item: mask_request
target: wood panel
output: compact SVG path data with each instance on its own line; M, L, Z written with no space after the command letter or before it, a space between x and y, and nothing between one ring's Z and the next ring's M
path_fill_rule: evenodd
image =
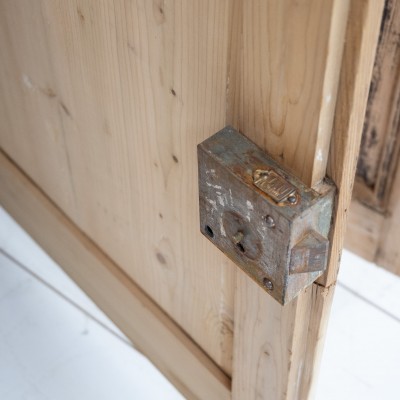
M276 159L281 162L310 186L317 184L325 175L337 88L347 15L348 3L331 0L322 2L310 0L294 1L268 1L253 0L242 2L243 38L241 57L242 63L239 121L240 130L265 149Z
M0 2L0 50L7 60L0 69L0 116L5 121L0 130L0 144L4 149L81 230L149 294L228 375L232 370L232 331L234 327L233 398L278 398L304 399L311 396L333 294L366 102L384 0L272 1L251 0L191 1L46 1L17 0L13 2ZM312 286L286 307L282 307L240 272L198 233L196 144L222 127L227 121L232 124L268 151L304 181L317 189L328 168L329 174L339 188L332 239L333 245L328 273L320 283ZM163 352L159 364L168 366ZM340 62L345 35L344 63ZM348 8L351 22L346 25Z
M50 255L81 287L115 322L133 342L135 346L147 356L186 397L193 399L230 399L230 380L196 344L106 255L66 217L64 213L41 192L4 154L0 151L0 202L17 221L22 223L24 227Z
M318 375L319 361L324 341L324 336L330 308L334 292L334 285L328 288L314 284L307 289L295 300L283 307L273 300L266 297L265 292L247 278L244 274L240 273L237 277L240 294L237 298L236 307L236 325L234 343L233 398L240 399L305 399L312 398L312 391Z
M370 207L382 212L385 211L390 196L398 162L400 145L400 48L399 44L400 26L400 0L386 0L384 15L382 21L381 30L370 90L359 159L357 167L357 176L354 197Z
M329 2L320 8L312 2L266 2L265 8L258 2L245 2L251 16L243 26L245 56L243 62L241 90L247 92L241 95L239 127L275 156L280 159L307 182L315 185L325 174L325 161L329 157L328 172L339 188L332 235L333 245L327 274L319 284L314 284L289 305L282 308L238 271L235 304L234 360L233 375L233 398L307 399L312 397L327 322L333 295L354 175L375 51L384 2L355 0L350 2ZM273 13L301 11L285 21L277 18L269 36L267 10L271 4L277 7ZM339 89L335 115L334 108L326 104L330 93L335 104L336 73L340 70ZM293 43L285 41L285 25L289 32L297 32L296 37L292 37ZM340 65L341 39L346 34L343 61ZM314 42L307 34L318 29L318 43ZM349 23L345 29L347 6L349 6ZM275 51L269 52L262 49L270 49L271 43L277 47ZM322 150L322 163L318 165L319 150ZM287 75L285 68L292 68L292 74ZM334 117L332 139L330 124ZM269 73L268 65L276 67ZM288 60L292 61L289 67L284 63ZM324 28L317 28L322 20ZM309 70L313 71L312 77L307 74ZM312 66L306 63L312 58ZM316 47L320 51L315 56Z
M347 230L344 244L347 249L359 255L369 261L376 261L376 257L382 230L382 226L384 221L384 215L379 213L356 200L354 198L349 209L348 228Z
M228 40L229 32L229 1L99 1L95 0L47 1L16 0L0 2L0 50L3 62L0 70L1 112L0 145L65 213L86 234L155 300L228 374L231 370L234 281L234 270L224 255L214 248L200 235L198 226L196 145L225 125Z
M399 227L400 213L400 164L394 178L394 182L385 213L379 213L373 208L366 206L356 199L353 199L350 210L349 223L349 228L346 236L345 245L349 250L397 275L400 275L400 250L399 245L400 231Z
M340 192L337 200L333 231L331 236L332 244L330 263L326 275L318 281L326 286L336 281L347 225L347 220L350 207L357 161L357 156L359 151L366 109L371 73L377 46L377 40L383 13L384 1L372 1L364 2L356 0L352 2L347 35L340 82L339 95L335 111L335 117L327 173L334 181Z
M395 274L400 275L400 248L399 244L400 240L400 192L400 164L399 164L388 204L388 212L385 216L385 219L382 225L382 228L379 246L376 253L376 263L384 267Z

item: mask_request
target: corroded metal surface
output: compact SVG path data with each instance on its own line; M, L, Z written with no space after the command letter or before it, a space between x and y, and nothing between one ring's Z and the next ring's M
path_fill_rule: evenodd
M295 187L291 184L277 172L271 168L266 169L256 169L253 174L254 185L260 189L270 197L278 204L283 205L293 205L297 203L298 199L298 195Z
M328 240L314 231L311 231L306 234L301 241L294 246L291 251L289 270L290 274L321 271L325 269L329 245Z
M329 244L327 239L330 228L333 200L335 191L333 185L326 185L323 195L307 187L295 177L284 170L270 157L247 138L230 127L226 127L198 146L200 217L200 229L203 234L280 303L285 304L321 275L326 266Z

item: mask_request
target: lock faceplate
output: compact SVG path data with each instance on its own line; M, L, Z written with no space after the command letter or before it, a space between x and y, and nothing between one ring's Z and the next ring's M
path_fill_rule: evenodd
M331 224L331 219L335 189L333 184L325 182L321 187L320 194L309 188L295 177L283 169L269 156L247 138L230 127L226 127L202 143L198 145L200 216L200 229L203 234L280 303L285 304L298 295L300 291L316 280L326 268L329 248L328 236Z

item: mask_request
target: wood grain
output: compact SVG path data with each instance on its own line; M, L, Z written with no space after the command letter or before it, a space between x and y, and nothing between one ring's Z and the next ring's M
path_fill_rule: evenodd
M277 160L281 162L308 185L312 186L319 182L325 175L333 117L348 8L348 2L330 0L322 2L313 0L291 1L269 1L251 0L242 2L242 39L241 52L242 68L240 77L230 77L230 79L240 79L240 92L239 129L272 155Z
M398 163L400 144L400 51L399 41L400 29L400 0L386 0L385 5L384 16L381 26L381 30L370 89L366 116L357 170L357 178L354 195L357 199L381 212L385 212L390 195Z
M0 151L0 202L6 209L48 253L112 319L132 341L139 351L143 352L188 399L230 399L230 380L184 331L159 308L118 266L66 217L64 213L39 190L4 154Z
M329 286L336 281L347 225L347 221L352 195L358 153L360 145L370 82L383 10L384 1L371 1L365 2L354 0L351 7L345 47L344 51L338 98L336 108L330 150L327 174L335 183L339 190L334 218L334 224L331 236L332 249L327 271L318 282L325 286Z
M233 398L242 399L307 399L313 397L312 393L318 374L319 363L324 341L324 337L330 309L334 292L334 284L328 289L315 284L306 289L299 297L286 306L282 307L276 302L265 296L265 292L252 282L240 271L238 275L238 287L241 291L240 296L236 296L236 312L242 317L236 320L237 327L235 333L240 332L235 339L235 350L233 384ZM235 360L245 363L241 369ZM235 373L235 367L240 369L240 373Z
M400 164L399 164L395 178L392 191L388 205L388 212L385 216L385 219L383 223L382 228L379 245L377 250L375 262L376 260L377 264L400 276L400 248L399 244L400 232L400 184Z
M398 246L400 232L398 228L400 213L399 189L400 179L399 147L400 123L400 49L399 44L400 22L400 0L386 0L384 16L382 21L380 37L370 90L359 161L357 167L357 178L354 190L352 206L350 212L349 230L346 239L346 247L365 258L395 273L400 275L400 262Z
M97 1L93 0L17 1L0 3L0 50L5 59L0 68L0 119L0 146L67 215L51 228L56 230L69 219L125 272L153 299L228 375L232 370L232 329L234 334L233 399L307 399L312 393L337 273L372 67L384 0L272 1L250 0L192 1ZM230 122L315 189L327 171L339 188L328 275L283 308L234 268L226 258L201 237L198 227L196 144L224 126ZM225 383L221 386L210 378L205 366L196 382L196 368L180 369L194 360L183 354L176 375L180 374L189 382L185 393L208 399L207 381L226 399L226 384L220 370L211 368ZM119 316L121 326L132 324L136 304L127 303L126 309L110 308L108 314ZM173 340L172 352L150 353L156 363L168 371L171 355L181 350ZM37 221L27 203L27 214L20 205L18 211L28 221ZM106 291L109 274L100 279L99 293ZM137 333L149 345L146 326ZM60 247L53 237L48 238L49 247ZM125 291L123 302L133 301ZM341 56L345 35L346 41L343 62ZM198 385L207 385L203 393ZM350 23L346 25L349 6ZM122 290L118 284L111 291Z
M228 374L231 370L234 282L234 270L229 261L199 234L196 145L225 125L229 0L213 1L99 1L95 0L47 1L16 0L0 2L0 49L4 62L0 68L0 119L0 144L15 161L83 231L156 301Z
M348 226L345 238L344 244L347 249L359 255L369 261L376 261L376 257L380 241L383 223L385 218L383 214L378 213L374 210L364 205L355 199L353 199L349 209Z
M313 79L306 81L312 87L298 86L302 88L297 102L291 107L299 106L299 113L288 114L284 127L290 126L295 127L294 133L275 135L268 124L274 116L278 122L282 115L280 105L287 101L285 81L278 78L286 75L281 70L280 58L264 57L264 61L276 66L272 74L263 73L268 70L263 63L262 41L257 35L257 31L261 36L265 29L257 23L263 11L259 8L252 12L254 27L251 39L243 44L249 53L244 62L244 69L248 71L248 81L243 80L241 89L249 90L258 96L243 97L243 103L248 111L243 114L246 122L239 127L251 136L256 132L254 139L276 157L286 145L297 150L284 154L283 161L307 182L314 183L319 180L314 178L325 174L325 166L320 170L314 161L318 156L318 148L312 145L317 142L317 131L325 144L323 153L329 160L328 172L339 188L332 239L333 243L327 277L322 281L323 285L315 284L303 292L295 301L284 307L280 307L269 297L252 287L252 283L239 274L235 299L234 363L232 383L233 398L260 399L303 399L312 398L334 290L334 284L339 262L346 221L346 214L350 199L369 85L383 7L383 1L354 0L349 3L349 22L345 30L346 39L342 64L338 58L332 61L336 68L340 70L340 82L331 81L332 88L339 84L335 116L333 107L324 108L320 98L326 77L322 69L319 74L314 71ZM309 129L301 134L301 142L296 138L301 126L312 119L316 125L316 129ZM317 125L324 119L334 118L333 133L322 124L320 132ZM329 21L325 21L325 28L318 44L327 43L329 36ZM274 102L269 103L268 91L260 89L275 86L277 95ZM327 60L332 60L322 50L320 62L327 68ZM293 74L293 88L301 81L303 75ZM312 31L313 21L302 22ZM323 20L317 8L313 16ZM345 8L345 2L337 2L336 6ZM306 36L297 35L295 43ZM317 45L311 42L311 54ZM330 1L328 8L336 5ZM271 107L266 113L266 103ZM329 15L336 15L330 8ZM276 26L272 32L280 32ZM306 144L308 140L312 141L310 147ZM299 23L298 28L307 29ZM287 45L283 49L294 49ZM310 99L312 93L316 98Z
M345 245L349 250L397 275L400 275L400 253L399 244L400 230L399 226L400 214L400 164L397 171L388 203L386 213L378 213L375 208L368 207L360 203L357 199L353 199L351 206L349 218L349 228L346 237Z

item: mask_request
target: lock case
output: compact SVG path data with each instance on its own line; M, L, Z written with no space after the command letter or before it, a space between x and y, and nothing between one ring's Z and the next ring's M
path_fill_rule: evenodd
M283 168L265 152L243 135L231 127L227 127L198 145L200 230L207 238L281 304L286 304L317 279L325 271L329 253L329 236L335 192L335 186L327 180L320 184L318 192L304 185L300 180Z

